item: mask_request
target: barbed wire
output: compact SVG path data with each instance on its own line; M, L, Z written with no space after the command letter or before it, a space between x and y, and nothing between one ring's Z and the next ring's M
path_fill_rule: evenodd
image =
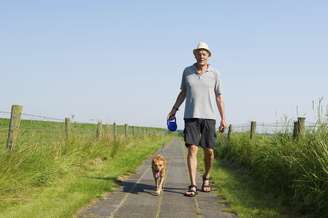
M65 119L56 118L47 116L32 114L26 113L22 113L22 116L33 118L40 118L46 120L59 121L63 122L64 120Z
M293 129L292 127L288 128L274 128L268 127L266 128L256 128L256 132L261 134L262 133L268 133L272 134L273 133L277 133L286 132L293 133ZM233 128L232 131L235 132L250 132L250 127L248 128ZM316 127L310 126L312 127L305 127L306 130L311 130L309 131L316 130L320 127L314 126Z
M23 118L33 118L33 120L40 121L49 121L64 122L64 118L59 118L45 115L41 115L28 113L22 113L23 119L21 120L27 120ZM270 123L260 122L256 122L256 126L258 127L267 128L293 128L295 123L291 122L274 122ZM231 123L233 129L237 129L250 128L250 123L235 123L237 124ZM316 123L310 122L305 125L305 128L314 128L318 126L320 124ZM10 117L11 113L12 112L4 111L0 111L0 114L9 115ZM104 125L113 125L110 123L106 123L105 121ZM124 124L120 125L117 124L117 126L121 126ZM135 126L136 129L139 126ZM143 128L145 127L141 127L139 128Z
M256 126L267 127L294 127L294 124L284 123L277 124L275 123L258 123L257 121ZM233 128L237 128L250 127L250 123L248 124L231 124ZM304 126L307 127L314 127L320 125L316 123L308 123Z
M21 113L22 116L32 117L36 118L40 118L48 120L63 121L64 119L65 118L60 118L48 116L46 116L38 114L25 113ZM0 114L5 114L9 115L12 113L8 111L0 111Z
M4 111L0 111L0 114L11 114L11 112Z
M35 114L27 113L22 113L21 115L24 117L34 118L38 118L43 120L54 121L59 121L63 122L64 120L64 118L59 118L48 116ZM0 111L0 114L11 115L11 112L5 111Z

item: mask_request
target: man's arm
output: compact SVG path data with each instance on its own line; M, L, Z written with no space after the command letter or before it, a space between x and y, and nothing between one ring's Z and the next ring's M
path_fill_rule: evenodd
M181 90L172 109L171 110L171 111L168 116L168 119L175 117L175 115L178 110L180 106L183 102L184 101L186 96L186 92L185 90Z
M220 115L221 120L220 122L220 126L219 130L222 132L225 130L223 129L227 127L225 115L224 108L224 104L223 95L217 95L216 97L216 101L217 105Z

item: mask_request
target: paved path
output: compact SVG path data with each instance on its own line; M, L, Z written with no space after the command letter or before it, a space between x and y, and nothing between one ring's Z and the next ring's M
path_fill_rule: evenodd
M176 139L157 152L164 155L168 161L168 172L167 179L164 185L164 192L159 196L154 196L154 183L150 165L151 159L146 160L137 170L137 173L122 182L120 189L110 194L105 198L97 201L82 210L77 217L82 218L131 218L184 218L231 218L236 216L222 211L226 206L218 203L220 199L215 195L214 191L210 193L204 193L200 191L196 197L192 198L183 196L189 184L189 177L187 172L186 157L186 150L181 140ZM201 177L198 173L198 186L201 186Z

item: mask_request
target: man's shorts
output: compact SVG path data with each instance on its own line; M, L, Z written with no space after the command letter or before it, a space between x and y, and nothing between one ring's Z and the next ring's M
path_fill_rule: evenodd
M203 147L204 148L214 148L216 140L215 120L211 119L187 118L189 119L185 119L185 123L184 136L185 144L187 147L192 144Z

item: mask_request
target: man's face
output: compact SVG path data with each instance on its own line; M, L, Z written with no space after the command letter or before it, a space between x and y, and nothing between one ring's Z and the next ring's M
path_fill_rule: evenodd
M205 65L209 64L208 63L209 54L206 50L202 49L200 49L195 52L195 57L197 61L198 64L202 66Z

